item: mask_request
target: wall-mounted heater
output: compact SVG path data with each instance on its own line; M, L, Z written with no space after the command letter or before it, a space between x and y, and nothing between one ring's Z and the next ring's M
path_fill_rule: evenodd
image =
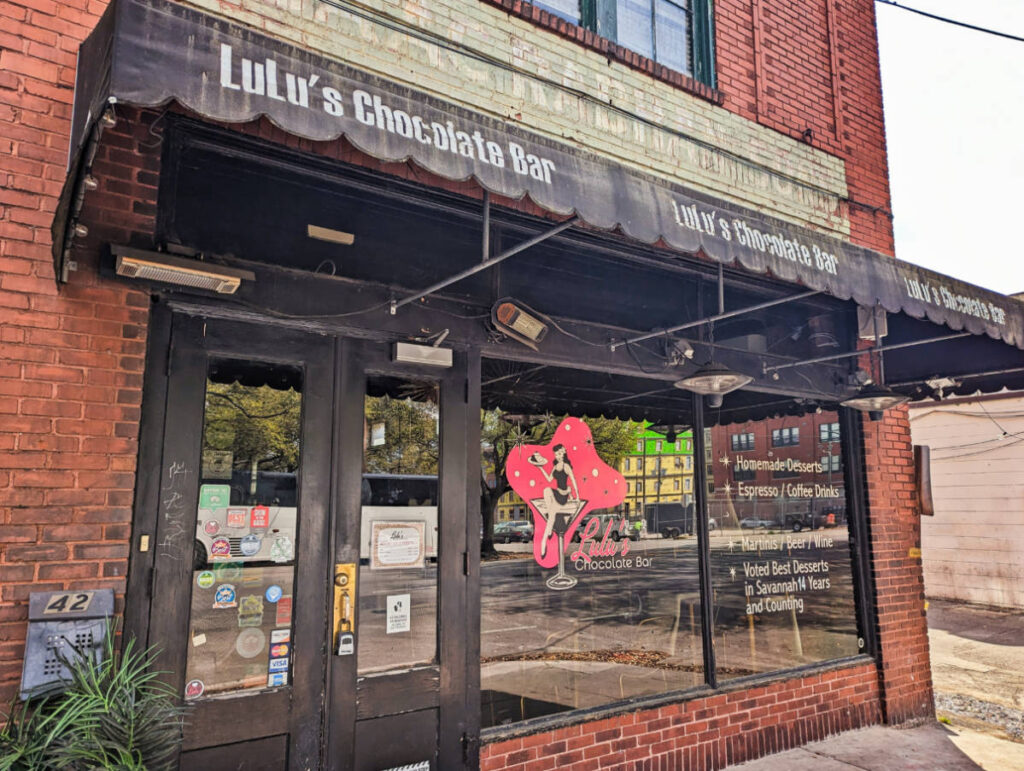
M116 245L111 245L111 251L115 258L115 269L118 276L162 282L187 287L207 290L222 294L234 294L243 280L255 281L255 274L250 271L211 264L198 260Z

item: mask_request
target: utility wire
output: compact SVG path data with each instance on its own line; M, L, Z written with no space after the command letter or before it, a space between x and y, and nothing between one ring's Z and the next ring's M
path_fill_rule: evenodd
M974 25L938 15L918 9L902 5L894 0L875 0L878 2L940 21L976 31L1020 42L1024 42L1024 37L1019 36L1004 32Z

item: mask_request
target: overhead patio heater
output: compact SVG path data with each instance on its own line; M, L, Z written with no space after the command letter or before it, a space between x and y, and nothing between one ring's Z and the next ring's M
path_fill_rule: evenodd
M732 371L723 365L712 360L690 375L675 381L674 386L678 388L691 391L708 397L709 407L721 407L723 395L743 387L752 381L753 377Z
M114 245L110 248L115 258L115 269L118 276L162 282L191 288L208 290L220 294L234 294L244 280L255 281L255 274L250 271L213 265L197 260L121 246Z

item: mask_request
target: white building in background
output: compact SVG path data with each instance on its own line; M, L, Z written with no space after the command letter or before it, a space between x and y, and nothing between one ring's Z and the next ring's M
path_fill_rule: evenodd
M931 598L951 599L1016 608L1024 607L1024 391L912 404L910 414L913 443L931 447L932 486L935 509L935 517L922 517L922 553L926 593Z

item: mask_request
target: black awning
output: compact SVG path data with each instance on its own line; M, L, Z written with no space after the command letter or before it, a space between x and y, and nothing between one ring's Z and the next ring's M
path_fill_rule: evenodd
M616 229L647 244L662 241L675 249L781 278L868 307L873 306L992 337L1024 349L1024 305L1011 298L690 190L670 180L646 175L571 145L522 130L515 123L468 110L224 20L165 0L114 0L97 28L80 49L71 141L71 170L53 228L57 275L62 277L67 226L82 169L88 164L88 146L102 111L112 102L152 107L175 101L206 118L229 123L247 122L263 116L293 135L323 142L343 136L362 151L385 161L411 160L432 173L453 180L475 179L486 191L513 199L526 195L546 210L563 215L575 214L592 227Z

